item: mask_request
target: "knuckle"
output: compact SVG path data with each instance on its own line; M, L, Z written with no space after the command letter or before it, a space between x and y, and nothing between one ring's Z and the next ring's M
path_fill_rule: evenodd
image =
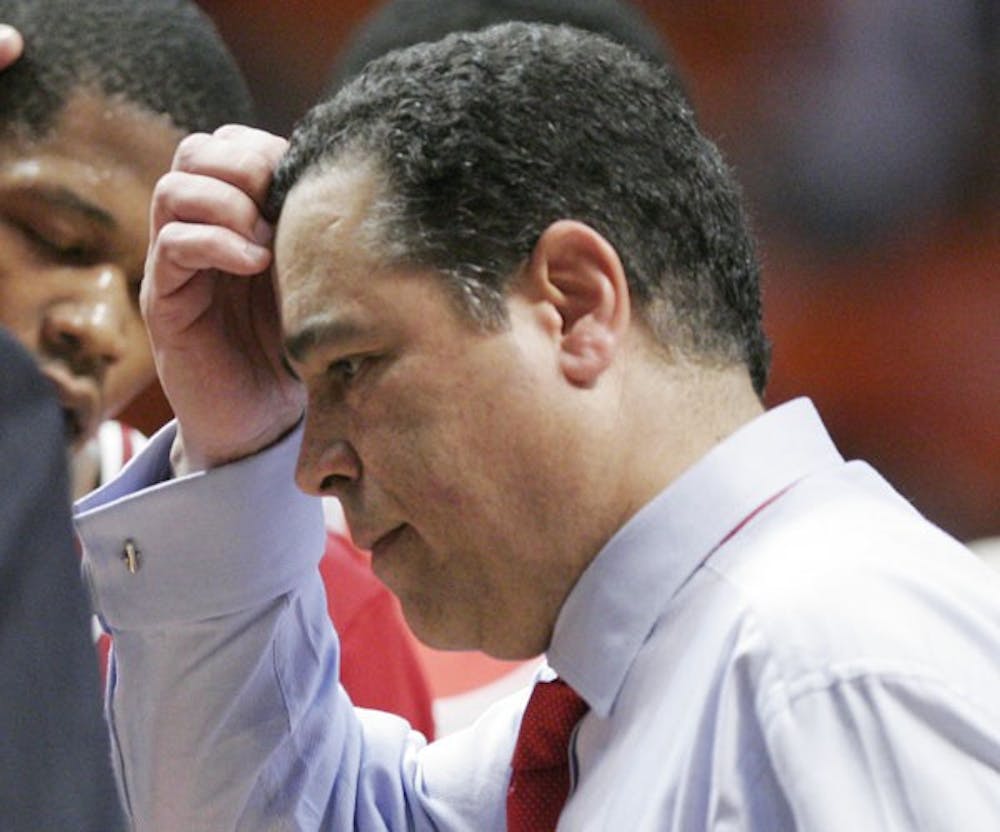
M157 266L163 266L169 261L171 252L185 245L190 236L188 229L184 223L173 221L165 224L158 233L152 247L151 255L150 270L155 273Z
M172 215L180 201L185 194L188 187L189 179L187 175L176 171L170 171L163 175L156 183L153 190L152 203L154 210L158 215L166 217Z
M151 201L152 237L154 241L159 238L164 224L170 221L175 214L179 195L183 193L185 175L172 171L161 176L154 186Z
M205 133L195 133L187 134L180 142L175 150L173 166L173 170L188 170L195 166L200 155L207 143L211 141L212 137Z
M272 166L269 160L256 148L248 148L237 158L237 166L249 179L255 182L269 181L272 171Z

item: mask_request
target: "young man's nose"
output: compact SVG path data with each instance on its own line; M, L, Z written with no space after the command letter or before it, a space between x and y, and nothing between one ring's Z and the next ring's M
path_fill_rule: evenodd
M67 362L75 372L83 374L99 374L123 357L126 345L125 312L128 303L127 282L121 272L112 267L102 266L80 276L71 296L62 299L47 310L43 326L43 337L47 352Z

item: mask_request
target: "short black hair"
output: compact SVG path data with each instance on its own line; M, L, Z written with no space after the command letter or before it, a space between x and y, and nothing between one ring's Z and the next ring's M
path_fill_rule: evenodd
M363 22L334 66L331 92L359 73L368 62L391 51L423 42L435 41L453 32L480 30L496 24L515 21L570 25L583 30L602 34L654 60L670 62L667 44L656 28L638 8L625 0L430 0L390 0L379 7Z
M44 135L54 124L71 96L88 88L108 97L124 100L154 114L164 114L183 132L210 131L228 122L249 123L255 118L251 95L234 59L209 18L190 0L0 0L0 21L20 29L25 43L23 58L0 74L0 133L22 130L33 136Z
M693 114L671 70L601 36L564 26L507 23L474 33L461 33L392 53L372 62L332 99L313 108L297 128L273 181L268 210L274 217L293 185L307 173L344 159L371 163L382 187L377 213L379 239L391 264L433 268L449 281L471 316L488 326L506 322L506 290L519 267L530 255L541 233L556 219L575 219L590 225L613 245L623 262L635 308L662 347L714 365L745 364L759 394L766 383L769 348L762 329L759 270L738 187L715 146L698 131Z

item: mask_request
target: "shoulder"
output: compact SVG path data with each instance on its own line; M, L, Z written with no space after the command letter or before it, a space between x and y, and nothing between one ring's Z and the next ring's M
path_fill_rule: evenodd
M981 684L1000 695L1000 670L986 656L1000 654L1000 579L966 548L927 521L866 466L847 465L841 472L800 484L706 563L706 570L722 583L740 610L739 632L751 651L788 689L803 690L860 677L941 680L973 692Z
M952 607L958 594L986 600L976 588L988 571L968 549L925 519L868 467L847 465L840 471L802 481L757 517L706 561L705 567L730 586L756 615L779 624L784 615L806 620L833 618L840 622L852 620L871 625L890 618L891 607L876 607L876 602L891 604L909 602L929 609L932 596L949 594Z

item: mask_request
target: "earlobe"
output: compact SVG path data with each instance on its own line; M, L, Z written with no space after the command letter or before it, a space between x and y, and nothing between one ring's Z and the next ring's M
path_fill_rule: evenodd
M531 277L545 302L555 311L559 324L559 364L566 379L576 386L592 387L612 363L628 328L630 315L630 298L623 267L617 253L607 240L586 224L570 220L560 220L549 226L537 241L531 261Z
M611 365L617 343L611 334L604 328L593 326L584 318L563 341L563 349L560 356L560 366L567 380L578 387L592 387L607 368Z

